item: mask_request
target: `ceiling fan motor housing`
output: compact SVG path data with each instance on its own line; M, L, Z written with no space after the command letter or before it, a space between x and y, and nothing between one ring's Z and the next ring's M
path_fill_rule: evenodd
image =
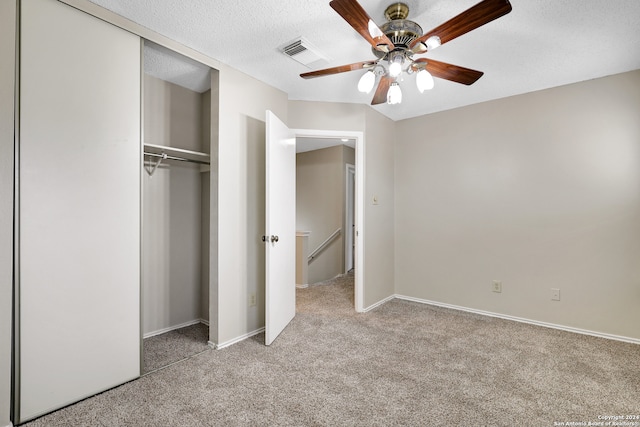
M380 27L380 28L385 35L391 40L395 47L394 51L407 51L412 41L422 36L423 32L421 26L414 22L406 19L410 10L407 5L403 3L394 3L385 10L385 17L390 20ZM384 58L388 53L372 48L373 54L379 58Z

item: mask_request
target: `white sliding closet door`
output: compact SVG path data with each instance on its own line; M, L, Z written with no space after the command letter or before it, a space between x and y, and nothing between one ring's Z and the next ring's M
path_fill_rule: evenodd
M21 2L19 205L19 301L17 313L19 326L16 366L16 422L22 422L135 378L140 375L140 67L140 41L138 37L54 0L30 0Z

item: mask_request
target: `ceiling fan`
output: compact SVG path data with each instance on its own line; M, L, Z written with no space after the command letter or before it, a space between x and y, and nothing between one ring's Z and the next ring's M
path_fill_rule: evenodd
M306 79L363 69L369 69L359 80L358 89L362 92L370 93L378 76L379 82L371 104L375 105L383 103L396 104L401 102L402 94L397 80L404 71L408 74L416 73L416 84L420 93L433 87L433 76L470 86L482 76L483 72L422 57L415 59L415 55L423 54L508 13L512 10L509 0L484 0L428 32L424 33L418 24L407 19L409 8L405 3L392 3L385 11L386 23L379 28L356 0L332 0L329 5L365 39L370 43L376 59L304 73L300 76Z

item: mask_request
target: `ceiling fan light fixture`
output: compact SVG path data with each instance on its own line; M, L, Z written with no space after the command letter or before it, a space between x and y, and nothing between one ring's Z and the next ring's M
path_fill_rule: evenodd
M363 93L370 93L375 83L375 74L372 70L368 70L359 80L358 85L358 90Z
M374 40L383 36L385 35L373 20L369 19L368 24L368 31L370 35Z
M428 49L425 43L421 42L418 43L410 49L411 52L415 54L419 54L427 52Z
M483 0L428 32L424 33L421 26L408 18L409 8L407 4L398 2L390 5L385 11L386 23L379 28L357 0L331 0L329 4L345 21L371 45L372 52L377 59L300 74L303 79L374 67L374 78L380 75L379 84L370 105L377 105L382 103L399 104L402 100L402 92L399 86L404 77L403 73L410 75L416 72L416 86L421 93L434 87L433 77L426 69L428 61L429 68L435 72L437 77L457 83L468 85L475 83L483 74L479 71L425 58L414 58L414 55L424 53L482 26L512 11L510 0ZM363 92L370 90L371 78L367 73L359 79L358 89Z
M389 75L394 78L398 77L402 71L402 66L404 61L404 57L402 52L393 52L389 59Z
M387 103L391 105L398 104L400 104L402 100L402 93L400 88L397 82L393 82L390 86L387 95Z
M389 67L389 72L390 76L395 78L399 76L402 70L402 66L401 63L397 62L392 62Z
M426 69L421 69L416 75L416 85L421 94L426 90L431 90L434 86L434 80L432 76Z
M435 35L428 38L425 43L427 47L428 50L432 50L435 49L441 45L441 39L437 36Z

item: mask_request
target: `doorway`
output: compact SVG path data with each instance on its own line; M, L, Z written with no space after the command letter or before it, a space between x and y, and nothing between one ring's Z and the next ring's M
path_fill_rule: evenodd
M358 269L358 263L362 264L362 245L358 243L358 225L362 223L363 202L362 175L357 166L362 165L363 153L363 134L359 132L304 130L294 130L296 137L296 150L300 160L300 154L304 152L306 173L297 172L297 215L311 216L307 210L320 205L329 205L333 213L330 218L315 213L315 217L322 216L321 221L310 218L297 219L296 224L299 235L308 234L309 283L330 279L351 271L355 275L354 291L355 311L363 311L363 278L362 269ZM305 189L299 186L307 184L309 180L322 175L324 169L325 176ZM334 188L333 194L326 194L332 191L328 187ZM317 272L324 269L324 273Z
M335 138L336 132L291 129L271 111L266 110L265 189L265 231L261 238L265 246L265 344L269 346L295 316L296 308L295 272L296 246L295 241L296 227L296 139L302 137ZM357 229L357 224L361 224L363 200L362 193L362 173L356 173L356 256L356 267L362 266L362 245L357 243L361 238ZM362 291L363 275L358 273L358 267L353 278L354 284L353 300L356 311L362 311ZM359 154L352 153L357 165L362 163L363 135L359 132L348 132L350 136L344 136L345 132L340 132L341 138L355 139ZM319 248L331 241L333 234Z

